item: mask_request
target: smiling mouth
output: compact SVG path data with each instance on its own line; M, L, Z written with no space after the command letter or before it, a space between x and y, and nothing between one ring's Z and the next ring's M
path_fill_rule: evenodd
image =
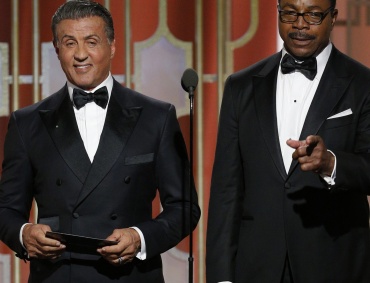
M86 68L90 66L91 65L74 65L75 68Z
M77 72L80 71L85 71L92 66L89 64L87 65L74 65L74 67Z

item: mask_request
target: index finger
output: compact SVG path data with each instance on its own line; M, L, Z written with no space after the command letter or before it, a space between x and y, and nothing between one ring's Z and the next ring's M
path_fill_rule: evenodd
M310 156L315 148L319 145L322 140L320 136L311 135L306 138L306 142L308 146L307 147L306 151L308 156Z
M311 135L307 137L306 140L307 145L314 147L321 141L321 138L319 136L313 135Z

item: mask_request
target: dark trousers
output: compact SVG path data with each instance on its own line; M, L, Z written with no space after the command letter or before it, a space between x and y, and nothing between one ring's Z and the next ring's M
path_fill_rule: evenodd
M294 283L292 276L292 274L291 270L288 255L286 258L285 265L281 280L281 283Z

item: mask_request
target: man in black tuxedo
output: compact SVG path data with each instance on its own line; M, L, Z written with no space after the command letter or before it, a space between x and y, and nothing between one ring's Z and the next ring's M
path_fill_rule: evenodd
M200 211L193 182L189 181L189 167L186 149L176 115L174 106L145 96L122 86L111 76L110 68L115 49L113 22L110 13L100 4L84 0L67 2L58 9L52 20L53 40L56 52L68 82L62 89L39 103L12 113L5 142L5 150L0 188L0 239L21 257L30 259L30 273L29 282L98 282L164 283L160 254L173 247L194 229L200 217ZM100 247L92 250L82 246L72 246L45 236L47 231L59 232L117 241L116 245ZM156 218L152 220L152 203L158 189L163 210ZM37 201L38 211L37 224L28 223L33 198ZM188 202L191 189L194 202L193 206ZM190 214L193 220L190 228Z
M223 282L244 283L370 283L370 259L369 206L367 200L370 190L370 70L364 66L339 52L330 41L330 35L338 14L335 0L280 0L278 4L279 22L279 31L285 45L282 51L230 76L226 82L220 117L218 139L212 179L208 221L206 262L207 272L207 283Z

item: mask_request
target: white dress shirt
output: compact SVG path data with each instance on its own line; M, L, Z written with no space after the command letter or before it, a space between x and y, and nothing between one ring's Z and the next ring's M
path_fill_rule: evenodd
M282 74L280 66L277 78L276 99L276 109L280 146L286 171L288 173L292 160L292 153L295 151L285 143L289 139L298 140L302 130L305 119L327 63L332 49L332 45L330 42L327 47L316 57L317 63L317 73L315 77L312 81L305 77L301 72L297 71L286 74ZM334 185L334 182L336 170L336 157L335 162L334 169L330 177L323 175L320 176L330 185ZM287 52L284 48L282 51L282 59Z
M79 110L75 107L73 107L78 128L87 153L91 162L92 163L99 144L101 134L103 129L107 111L109 105L104 109L92 101L83 106ZM93 92L102 87L106 86L108 91L108 96L110 100L110 98L113 86L113 79L111 75L109 75L106 80L96 87L90 91L85 91L89 93ZM71 83L67 82L68 91L72 102L73 100L73 88L78 88Z

